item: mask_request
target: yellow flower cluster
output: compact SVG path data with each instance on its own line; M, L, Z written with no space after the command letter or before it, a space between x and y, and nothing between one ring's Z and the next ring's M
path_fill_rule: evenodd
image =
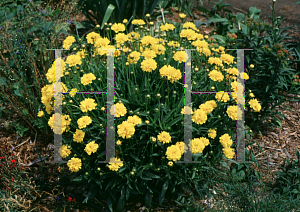
M215 98L220 102L226 102L230 100L230 98L227 92L226 94L224 91L219 91L221 92L216 93Z
M197 30L196 25L194 23L190 22L187 22L183 24L183 28L190 28L196 30Z
M241 120L242 116L242 112L240 108L235 105L231 106L228 107L226 112L231 119L234 120Z
M66 145L61 145L63 146L59 149L59 153L61 150L61 154L62 158L66 158L67 157L71 154L71 150L69 149L68 148Z
M188 55L184 52L186 51L178 51L174 54L173 58L174 60L179 62L180 63L187 61L185 60L188 59Z
M191 142L190 140L189 147L191 150L192 154L202 153L205 147L209 145L209 141L208 139L204 137L199 137L201 138L194 138Z
M217 135L217 134L216 130L212 129L209 129L208 132L208 137L214 139Z
M116 33L122 32L125 31L125 25L121 23L116 23L111 26L111 30L112 30Z
M170 143L171 139L171 137L169 133L165 131L162 131L162 133L161 131L157 137L157 139L159 142L163 142L163 144Z
M230 136L228 135L230 134L225 134L223 135L219 138L220 142L224 148L222 149L224 154L227 158L232 159L234 157L235 153L233 148L231 148L231 146L233 143L233 142Z
M132 22L133 25L145 25L145 24L144 20L140 19L134 19Z
M261 106L257 99L255 98L256 99L251 99L249 102L250 107L256 112L259 112L261 110Z
M49 68L46 74L47 79L49 83L51 83L55 82L55 62L57 61L58 63L58 58L56 61L54 61L51 67L52 68ZM66 69L66 65L65 63L61 58L61 77L63 77ZM58 69L57 71L59 71Z
M175 29L175 26L172 24L167 23L165 24L160 26L160 30L163 31L170 31Z
M75 37L71 36L68 36L63 42L63 48L66 49L70 49L71 45L75 42L76 42Z
M95 100L90 98L86 98L86 99L80 102L80 107L83 113L84 112L91 111L95 109L97 105L95 102Z
M118 130L117 132L119 136L120 137L125 138L127 139L132 137L133 134L134 136L135 131L134 124L127 121L123 121L122 124L121 124L117 126Z
M133 63L135 63L135 65L140 58L141 54L142 53L136 52L138 51L134 51L130 53L128 57L128 62L132 64Z
M159 71L161 76L164 77L168 77L166 78L172 82L170 83L174 83L176 81L181 79L182 78L182 74L180 70L179 69L175 69L175 68L169 65L164 65Z
M224 77L222 73L221 72L216 70L213 70L208 74L211 80L220 82L223 81Z
M70 171L75 172L77 172L81 169L82 165L81 159L77 158L73 158L75 157L71 158L72 159L68 161L67 166L68 166Z
M77 120L77 122L79 129L85 128L92 123L92 119L88 116L84 116L82 117Z
M143 71L147 72L151 72L157 68L157 64L155 60L150 58L148 59L146 59L141 62L141 67Z
M222 54L220 58L222 60L227 64L232 64L234 59L234 57L228 54Z
M188 149L186 145L185 146L184 142L178 142L174 145L172 145L168 147L166 152L165 154L167 155L167 159L171 160L176 161L180 160L182 156L187 149Z
M76 131L73 135L73 140L76 142L81 143L83 140L85 136L85 132L81 131L83 130L76 129Z
M122 159L120 159L115 157L116 158L111 158L108 167L111 171L118 171L120 167L121 167L125 164L122 163L124 162L120 160ZM121 161L119 162L117 163L116 161Z
M118 117L125 116L127 112L127 110L123 103L116 103L116 104L112 106L110 110L110 114L116 116L114 117Z
M63 115L56 113L57 114L61 117L61 125L60 125L56 122L54 127L54 124L55 114L52 115L49 119L48 124L55 134L60 134L66 131L66 129L70 129L69 124L70 126L71 120L69 115Z
M70 65L68 66L70 67L78 65L81 65L82 61L81 62L81 57L79 55L75 54L76 55L71 55L67 57L66 64Z
M81 78L81 84L86 85L91 84L93 80L97 79L96 78L94 74L92 73L87 73L89 74L84 74Z
M221 65L222 64L222 60L220 58L216 57L209 57L208 62L209 64L214 65L212 64Z
M92 155L91 154L96 152L99 146L96 142L95 144L95 141L91 141L93 142L88 143L85 148L84 150L86 151L88 155Z

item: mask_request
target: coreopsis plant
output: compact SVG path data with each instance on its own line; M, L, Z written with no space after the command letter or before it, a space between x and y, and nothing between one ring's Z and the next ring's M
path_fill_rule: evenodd
M61 149L62 158L68 161L67 168L74 173L75 179L84 181L89 192L85 201L97 194L104 196L111 211L115 208L121 212L130 195L139 194L144 196L146 206L150 208L152 197L161 204L167 190L174 192L179 189L182 182L188 183L201 195L200 189L205 186L201 180L203 166L208 163L213 166L225 158L234 159L236 140L236 120L241 118L241 112L237 105L237 89L243 89L242 84L237 81L236 58L224 52L225 48L219 45L212 39L199 33L195 25L189 21L176 27L173 23L163 24L157 29L146 20L134 20L135 30L125 34L121 23L112 26L107 37L102 37L96 31L86 35L86 40L68 37L63 44L65 48L70 48L70 54L65 61L61 59L62 97L62 129L63 145ZM47 74L48 83L42 90L42 102L44 106L44 114L49 120L49 126L55 131L53 103L54 97L54 71L52 67ZM107 49L114 49L114 74L115 104L107 109L107 99L105 93L92 94L92 92L107 92ZM191 52L192 70L192 92L202 90L203 94L192 94L192 108L185 105L185 63L187 55L184 49L198 49ZM97 163L106 160L107 124L107 117L109 113L115 117L115 156L105 163ZM192 121L192 139L187 146L184 142L184 116L190 113ZM193 160L200 163L175 163L184 160L184 154L188 150L192 152ZM260 111L260 103L255 99L246 99L246 103L256 111ZM179 39L174 39L174 30L181 28ZM246 72L243 77L246 81L249 77ZM210 91L215 93L203 93Z

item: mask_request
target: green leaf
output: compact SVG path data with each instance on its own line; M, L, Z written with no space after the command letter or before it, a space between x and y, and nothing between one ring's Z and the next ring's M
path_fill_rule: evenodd
M131 154L130 156L134 159L139 162L141 162L141 160L134 155Z
M220 35L212 35L211 37L215 38L215 39L220 41L221 42L221 46L222 45L226 44L226 40L224 36Z
M295 148L295 151L298 159L300 159L299 150L298 152L297 148Z
M171 127L172 126L183 119L182 118L181 116L179 117L178 117L170 122L169 122L167 127Z
M108 206L110 211L113 212L112 201L110 195L108 195L106 199L106 202Z
M152 195L150 191L148 189L144 197L146 207L149 208L151 207L152 199Z
M103 29L104 25L105 22L106 24L109 19L112 13L115 8L115 6L111 4L109 4L107 8L102 22L101 29Z
M164 183L161 191L159 195L159 204L161 205L164 199L165 195L165 193L168 187L169 179L167 179Z
M221 18L219 15L215 15L213 16L207 21L209 23L222 22L226 22L229 20L225 18Z
M131 184L127 185L126 190L126 202L129 198L130 194L131 187L130 189L130 185Z
M17 7L17 14L21 11L23 10L23 6L19 5Z
M149 172L143 172L143 174L147 176L152 178L156 178L158 179L161 177L159 176Z
M259 15L261 11L262 10L255 8L257 7L250 7L249 10L248 17L251 18L252 18L257 21L259 17Z
M1 77L0 78L0 86L8 85L7 84L5 78Z

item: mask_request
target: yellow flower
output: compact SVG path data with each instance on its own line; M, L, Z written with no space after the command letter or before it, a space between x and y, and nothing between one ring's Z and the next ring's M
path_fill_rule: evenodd
M145 25L145 22L141 19L134 19L132 22L133 25Z
M180 13L179 16L182 20L183 19L187 16L183 13Z
M37 116L40 117L41 117L45 114L44 113L43 111L39 111Z
M84 112L91 111L95 109L97 105L95 102L95 100L90 98L86 98L86 99L80 102L80 107L83 113Z
M101 37L98 33L92 32L88 34L87 33L86 40L87 38L87 43L92 44L94 44L97 39L101 38Z
M233 120L241 120L241 113L242 113L241 109L236 106L230 106L226 109L228 110L226 111L229 117Z
M63 146L59 149L61 150L61 154L62 158L66 158L67 157L71 154L71 150L66 147L68 146L65 145L61 145Z
M222 149L225 156L226 157L230 159L232 159L235 155L234 149L229 147L225 148Z
M98 47L97 48L108 46L110 44L110 40L109 39L105 37L106 38L98 38L95 42L94 47Z
M213 70L208 74L210 79L214 81L218 81L219 82L223 81L224 77L224 76L221 72L216 70Z
M190 29L183 29L180 34L180 37L185 38L187 38L189 40L196 40L198 36L198 35L194 30Z
M115 143L118 145L121 145L122 142L119 140Z
M208 139L204 137L199 137L201 138L195 138L191 141L190 141L189 145L190 151L191 149L192 154L202 153L205 147L209 145L209 141Z
M115 37L116 42L120 44L121 44L127 41L128 40L128 36L123 33L118 33Z
M147 72L151 72L157 68L157 64L155 60L150 58L151 59L146 59L141 62L141 67L143 71Z
M162 131L157 137L157 138L159 142L163 142L163 144L168 143L170 143L171 139L171 137L169 133L165 131Z
M227 73L233 75L237 75L238 70L236 69L238 68L230 68L226 70Z
M54 126L54 124L55 114L59 114L58 113L53 114L50 118L48 122L48 124L55 134L62 134L59 132L63 132L62 133L66 131L66 129L69 129L69 126L71 122L70 116L68 115L60 115L62 114L57 115L61 117L61 125L60 125L56 122Z
M192 42L191 44L196 47L197 47L197 49L205 48L209 48L209 47L208 43L204 40L201 40L197 39L197 40Z
M136 40L140 39L140 34L136 32L130 32L132 33L128 34L128 37L129 41L134 42Z
M63 48L65 49L69 49L74 42L76 42L75 37L71 36L68 36L63 42Z
M190 22L187 22L183 24L183 28L190 28L196 30L197 30L196 25L194 23Z
M250 64L250 68L254 68L254 65L252 64Z
M115 117L120 117L126 115L127 111L127 110L123 103L117 103L111 107L110 112L111 115L115 115Z
M185 62L187 57L188 60L188 55L184 52L186 51L178 51L174 54L173 58L174 60L179 62L180 63Z
M85 50L84 49L82 50L77 52L76 55L80 57L81 59L85 58Z
M71 91L69 93L70 96L73 97L75 96L78 90L75 88L71 89Z
M49 83L51 83L55 82L55 72L56 68L55 67L55 63L58 62L58 58L52 65L51 68L48 69L46 76ZM61 58L61 77L63 77L66 69L66 64Z
M123 20L123 24L125 24L129 21L126 19L125 19Z
M80 56L75 54L76 55L71 55L67 57L66 64L69 64L69 68L70 67L77 65L81 65L82 61L81 63L81 59Z
M79 168L80 170L82 166L81 159L77 158L73 158L75 157L71 158L72 159L68 161L67 166L68 166L70 171L74 172L78 172L79 170Z
M233 144L233 142L229 134L228 135L227 133L223 135L219 138L220 142L224 148L229 147Z
M88 125L92 123L92 119L88 116L84 116L82 117L77 120L77 125L78 123L79 129L81 129L87 127Z
M93 80L97 79L96 78L94 74L92 73L87 73L89 74L84 74L81 78L81 84L86 85L91 84Z
M175 29L175 26L172 24L166 23L164 26L163 23L160 27L160 30L163 31L169 31L170 29L170 31Z
M152 46L151 44L151 49L157 54L159 55L164 54L166 49L165 48L163 44L153 44Z
M181 152L178 146L176 145L172 145L168 147L166 152L165 154L167 155L167 159L175 161L181 160L180 159L182 155L181 154Z
M108 166L109 169L113 171L118 171L121 166L122 168L123 164L124 166L123 161L120 160L122 159L119 159L115 157L116 158L112 158L111 157L110 162ZM116 161L120 161L120 162L116 162Z
M249 102L250 107L256 112L259 112L261 110L261 106L257 99L255 98L256 99L251 99Z
M111 28L111 30L115 31L115 33L117 33L125 31L125 25L120 23L114 23Z
M173 47L180 47L180 44L176 41L169 41L167 44L168 46Z
M183 114L189 114L187 115L193 114L192 108L188 106L184 106L184 108L182 108L181 113L181 114L185 115Z
M212 129L209 129L208 132L208 137L212 138L213 140L215 138L217 134L216 130Z
M95 54L102 55L100 56L107 55L107 49L111 49L114 50L117 49L112 45L107 45L105 46L104 46L97 48ZM114 52L114 56L118 56L119 53L118 52L119 50L115 51Z
M202 124L200 125L204 124L207 120L207 113L204 111L200 109L197 109L194 113L194 115L192 117L192 121L196 123L197 124Z
M219 91L221 92L216 93L215 97L219 102L223 101L221 102L226 102L230 100L230 98L228 94L229 93L224 93L224 91Z
M152 45L157 43L156 39L153 37L149 35L147 35L143 37L140 41L142 45L143 46Z
M117 126L118 130L117 132L119 136L120 137L125 138L127 139L132 137L133 134L134 136L135 130L134 126L133 124L128 122L129 121L123 121L122 124L121 124Z
M150 50L145 50L147 51L143 51L142 56L146 59L152 59L156 57L157 56L155 52L156 51Z
M136 115L132 116L129 116L127 120L128 122L133 124L135 126L139 124L142 124L142 120Z
M169 166L173 166L173 162L171 161L169 161L168 164Z
M227 64L232 64L234 59L234 57L228 54L222 54L220 58L222 59L220 60L222 60Z
M199 105L199 109L202 110L207 114L211 113L217 106L216 102L213 100L209 100L211 101L208 101L203 104Z
M76 142L81 143L83 141L85 134L86 133L81 130L77 129L76 130L76 131L73 135L73 140Z
M92 155L91 154L96 152L99 146L96 142L95 144L95 141L91 141L93 142L88 143L85 148L84 150L86 151L88 155Z
M240 74L241 79L243 76L244 80L248 80L249 78L248 74L245 72L244 73L244 78L243 75L241 72Z
M156 142L156 138L154 137L152 137L152 142Z
M141 53L137 52L138 51L134 51L130 53L128 57L128 58L129 63L133 64L131 63L138 63L136 62L140 59Z
M178 147L180 150L180 154L183 155L188 149L188 148L185 144L185 143L181 141L182 142L178 142L174 145L178 146Z
M250 97L254 98L256 96L252 93L250 93Z
M221 65L222 64L222 60L220 58L214 57L209 57L208 62L209 64L214 65L212 64Z

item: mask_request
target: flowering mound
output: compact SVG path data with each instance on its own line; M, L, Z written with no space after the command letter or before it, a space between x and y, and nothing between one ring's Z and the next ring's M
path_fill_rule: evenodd
M236 58L224 52L225 48L218 45L214 39L200 34L193 23L187 22L179 26L169 23L162 25L156 30L152 22L140 20L132 20L136 30L125 34L125 26L121 23L113 24L105 37L93 31L86 36L86 41L69 36L63 43L63 48L70 48L73 53L65 61L61 60L61 71L63 94L62 115L62 129L63 145L61 149L62 158L68 161L67 165L70 171L76 173L77 179L86 180L90 196L98 191L116 205L124 205L130 194L142 193L149 200L152 194L160 193L158 197L161 202L168 187L175 188L177 183L183 180L197 182L198 178L194 173L201 172L203 164L208 161L215 164L224 157L233 159L235 155L236 135L236 120L240 120L242 112L237 106L237 90L244 88L237 78L239 73L236 67ZM53 108L55 62L46 75L50 84L42 88L42 100L50 128L55 130ZM106 102L108 58L107 49L113 50L115 103L110 109ZM115 156L106 162L107 114L114 115L115 133ZM202 90L202 94L192 94L192 107L184 105L185 91L185 63L188 58L192 60L192 92ZM192 139L187 146L184 142L184 123L186 115L190 115L192 122ZM262 108L256 98L249 100L246 95L246 102L256 113ZM184 160L184 152L191 151L194 160L200 163L175 163ZM181 27L179 39L175 40L174 33L175 27ZM187 179L187 170L193 170L192 178ZM191 59L184 49L198 49L191 52ZM116 195L121 195L119 201L114 200ZM248 74L244 73L243 79L249 79ZM198 183L192 184L198 192ZM39 112L39 117L44 115Z

